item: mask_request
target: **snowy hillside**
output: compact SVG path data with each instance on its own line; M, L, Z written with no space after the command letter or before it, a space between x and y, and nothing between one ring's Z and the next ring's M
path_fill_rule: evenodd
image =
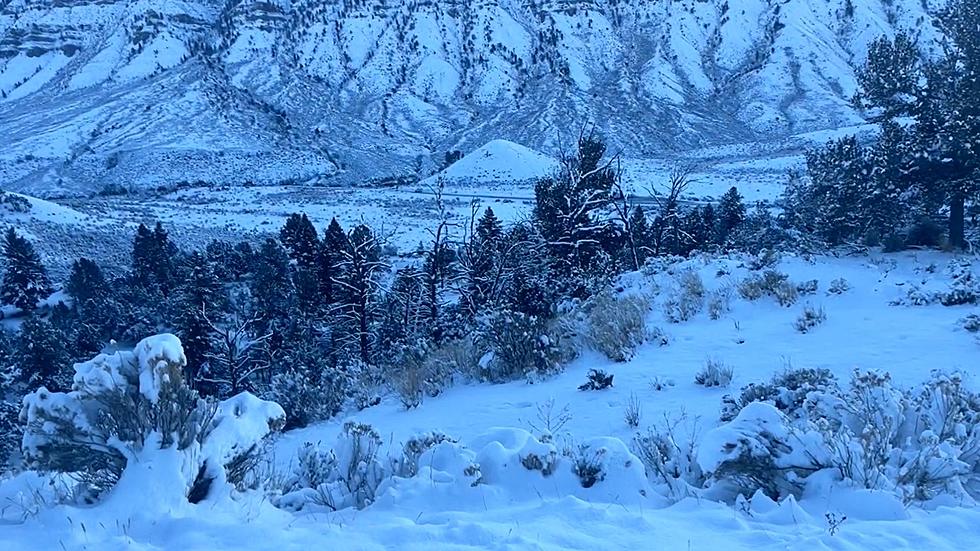
M930 369L960 373L967 388L978 388L970 359L976 356L977 338L963 327L971 306L914 305L906 300L914 295L948 290L950 271L970 266L972 260L939 253L908 253L840 259L827 257L789 258L774 267L796 282L816 281L798 302L782 307L773 296L750 301L734 293L718 320L706 309L681 322L670 322L668 301L689 274L697 274L710 297L753 277L750 257L699 257L622 278L623 295L647 295L661 288L645 318L652 336L628 362L614 363L590 349L560 374L544 381L458 385L406 412L395 396L386 396L380 405L286 434L276 440L261 467L262 486L241 492L221 491L199 504L188 503L181 493L196 466L215 453L232 453L235 439L247 443L267 430L265 421L283 410L249 396L222 404L219 427L198 455L169 449L144 452L97 507L60 504L67 487L33 471L0 482L3 549L306 549L329 542L341 549L430 549L435 545L462 549L751 549L822 548L846 550L971 549L980 539L980 515L971 503L945 494L925 503L903 504L899 489L886 482L872 490L838 478L833 469L809 475L799 495L776 502L760 492L727 504L709 492L691 487L689 495L676 495L637 453L647 429L666 435L679 452L693 441L697 464L707 469L726 452L712 448L735 431L750 431L751 413L778 426L783 422L773 406L761 402L746 406L733 422L718 421L725 396L795 368L825 369L846 388L853 369L888 371L896 388L911 388L931 378ZM380 447L375 458L359 465L359 476L375 476L412 436L442 431L452 439L434 445L415 458L415 474L386 477L369 506L332 511L326 496L333 483L282 495L282 489L309 475L300 468L311 450L333 448L339 461L356 452L343 437L345 423L353 419L375 427ZM76 378L91 386L133 376L136 354L122 353L78 365ZM153 353L166 359L155 365L168 367L182 355L171 337L156 337L137 347L140 366L152 365ZM735 379L715 388L696 384L695 375L711 361L732 367ZM577 390L591 367L606 370L615 377L612 388L597 391ZM827 320L804 333L794 328L794 319L808 305L823 307ZM591 458L601 476L586 488L570 457ZM791 447L804 446L804 433L787 439ZM628 425L630 409L637 411L637 427ZM681 457L670 455L678 466L692 467ZM45 406L31 395L32 409Z
M98 190L108 183L146 188L195 181L226 183L279 183L301 181L361 183L378 178L432 173L448 149L472 150L500 137L554 155L559 131L593 120L614 146L637 158L693 146L763 139L860 123L849 102L855 90L854 67L863 61L870 40L905 28L916 32L924 49L934 47L933 4L914 0L750 0L734 3L724 0L480 1L309 1L10 0L0 4L0 134L10 146L0 153L0 179L5 187L40 195L68 195Z

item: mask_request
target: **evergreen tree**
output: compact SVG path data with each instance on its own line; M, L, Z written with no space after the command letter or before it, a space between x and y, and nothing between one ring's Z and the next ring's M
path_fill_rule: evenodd
M358 356L365 364L370 364L374 358L372 346L374 339L373 327L377 317L377 299L381 273L388 268L380 259L380 245L372 231L367 226L359 225L349 233L346 246L342 251L336 267L336 274L332 280L336 286L339 299L335 307L343 327L341 339L347 347L355 349Z
M348 245L348 238L346 233L335 217L333 218L325 231L320 246L318 277L320 284L320 292L323 303L329 305L335 303L338 298L333 281L337 271L337 267L341 260L344 251Z
M5 232L2 246L2 250L6 265L2 285L0 285L0 303L9 304L26 311L30 311L36 308L38 302L52 294L52 289L46 271L39 257L31 243L25 238L17 234L16 230L12 227Z
M869 173L865 152L853 135L829 143L822 149L808 152L806 157L808 174L812 183L805 188L805 197L796 202L804 209L797 213L810 223L813 230L831 245L837 245L862 236L866 225L859 208L866 189L865 181Z
M110 293L109 285L101 269L94 261L83 257L73 262L69 277L65 289L72 298L76 308L82 308L89 303L99 303L106 299Z
M14 355L14 360L19 372L19 381L33 389L43 386L52 391L65 391L69 389L72 377L71 368L71 357L65 345L68 339L48 321L35 316L28 319L23 323Z
M319 254L320 245L317 231L305 213L295 214L290 215L280 233L280 240L285 248L289 251L290 256L301 267L305 269L312 269L316 266Z
M602 210L609 205L612 198L612 189L617 176L611 161L603 162L607 146L592 134L579 138L577 156L564 159L558 176L541 179L535 186L535 200L534 217L536 225L566 275L591 272L601 257L601 252L609 236L608 227L612 222L602 217Z
M141 223L134 238L132 257L132 276L134 284L141 288L148 290L157 289L164 297L168 297L174 285L176 269L176 263L179 250L170 240L168 234L159 221L152 230Z
M487 207L484 212L483 216L478 221L475 233L475 240L483 247L492 247L500 241L504 234L502 222L497 217L491 207Z
M736 187L731 187L721 198L718 205L717 214L717 226L718 243L723 245L729 242L735 233L744 221L746 217L746 209L744 205L743 200Z
M179 290L177 322L177 335L181 339L187 359L185 381L194 386L207 356L211 351L211 335L213 324L220 323L227 299L224 289L215 275L210 261L205 255L195 250L186 260L186 278Z
M717 239L716 230L718 223L715 209L713 205L709 203L702 208L701 214L702 222L704 226L702 233L705 237L706 241L706 246L717 244Z
M654 247L652 230L644 210L642 206L638 206L633 209L629 219L629 235L631 246L635 251L636 257L636 263L641 267L652 253Z
M287 319L296 301L296 292L294 287L287 253L275 239L269 238L261 246L256 255L254 273L251 288L251 293L257 309L266 325Z
M865 238L869 244L878 245L884 238L893 236L907 225L910 210L905 201L909 187L909 172L912 159L909 149L909 139L903 126L889 120L882 123L881 132L876 143L868 149L867 162L871 176L865 180L867 188L862 194L859 208L862 218L866 218Z
M881 108L885 119L910 114L913 108L917 91L921 55L913 37L906 32L900 31L893 40L881 36L870 44L866 63L856 72L860 91L855 98L857 104L862 108L877 107Z

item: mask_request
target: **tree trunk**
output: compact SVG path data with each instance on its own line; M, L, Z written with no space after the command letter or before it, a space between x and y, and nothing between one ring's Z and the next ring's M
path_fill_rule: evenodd
M951 247L961 249L965 247L964 220L965 216L965 194L961 191L957 191L950 197L950 207L948 233L949 233L949 243Z

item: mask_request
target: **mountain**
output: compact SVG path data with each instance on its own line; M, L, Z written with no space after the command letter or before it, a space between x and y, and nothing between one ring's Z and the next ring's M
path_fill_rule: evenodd
M940 3L926 0L340 0L0 0L0 187L49 196L89 193L110 184L131 187L172 186L183 182L234 183L303 182L357 184L398 176L433 173L449 149L469 152L495 139L506 139L549 154L571 143L584 123L594 121L612 146L633 157L651 157L695 147L768 139L860 123L849 101L855 90L854 68L863 61L870 40L903 28L913 30L927 50L942 39L933 22Z

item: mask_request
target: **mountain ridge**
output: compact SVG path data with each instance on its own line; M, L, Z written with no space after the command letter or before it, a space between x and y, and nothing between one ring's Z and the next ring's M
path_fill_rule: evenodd
M725 0L484 0L466 3L453 0L202 0L9 0L0 3L0 131L9 145L0 155L0 181L4 186L41 195L89 193L108 183L136 188L179 183L309 182L355 184L385 177L432 173L448 149L470 151L500 137L551 154L585 121L594 121L612 146L633 157L651 157L694 147L774 138L861 123L849 100L856 88L854 73L874 37L913 28L927 51L942 39L932 20L941 3L916 0L750 0L730 4Z

